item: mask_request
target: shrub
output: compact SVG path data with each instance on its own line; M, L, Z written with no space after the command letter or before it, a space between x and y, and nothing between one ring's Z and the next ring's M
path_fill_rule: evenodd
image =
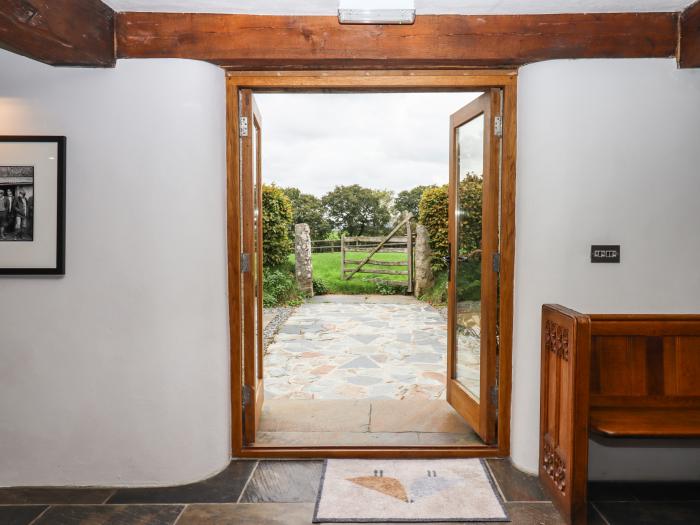
M293 249L293 244L289 234L293 219L293 211L291 202L281 189L274 185L263 185L262 191L263 241L263 264L267 267L276 267L284 263Z
M448 218L449 208L448 185L438 187L428 188L423 193L419 205L419 222L425 226L429 234L430 244L433 256L432 265L435 270L440 270L446 268L442 258L448 255Z
M314 295L324 295L329 293L329 288L327 284L323 280L319 279L314 279L312 280Z
M379 282L381 283L376 283L376 288L378 293L382 295L401 295L406 293L406 286L392 285Z
M480 267L479 260L466 263L461 265L458 275L457 292L457 301L479 301L481 294ZM448 300L448 287L447 272L443 270L436 273L434 285L429 289L419 299L435 305L445 305Z
M302 295L297 286L294 274L288 265L272 269L266 269L263 273L263 306L267 308L289 304L296 304L301 300Z
M445 269L444 257L448 256L448 248L449 240L448 235L449 201L448 185L438 187L428 188L423 192L419 205L419 222L427 228L430 239L430 244L433 255L432 265L434 270L439 271ZM461 227L459 253L466 254L480 248L482 231L482 179L474 175L467 175L460 184L460 200L465 212L461 217Z

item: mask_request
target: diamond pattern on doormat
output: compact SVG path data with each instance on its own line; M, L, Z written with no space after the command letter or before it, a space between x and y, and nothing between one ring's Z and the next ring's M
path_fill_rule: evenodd
M510 522L508 516L493 481L481 459L394 460L326 460L313 519L314 523L448 522Z

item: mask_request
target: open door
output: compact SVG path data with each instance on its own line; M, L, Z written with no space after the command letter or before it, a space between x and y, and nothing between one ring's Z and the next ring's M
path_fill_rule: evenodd
M262 255L262 183L261 160L261 118L251 90L240 90L240 121L239 125L241 172L241 208L242 222L241 285L242 293L241 324L243 331L243 362L242 366L243 388L243 419L245 442L250 445L254 442L264 399L263 374L262 287L263 266Z
M498 213L501 136L501 93L499 89L491 89L452 115L450 121L449 243L448 336L447 385L446 399L488 445L496 442L497 420L497 366L498 340L497 329L498 301L499 231Z

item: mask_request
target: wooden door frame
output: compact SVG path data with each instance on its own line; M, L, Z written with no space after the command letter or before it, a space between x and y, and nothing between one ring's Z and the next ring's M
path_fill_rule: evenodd
M510 450L514 257L515 253L515 183L517 70L359 70L355 71L228 71L226 77L227 125L227 228L229 325L230 333L231 424L232 457L291 457L302 458L363 457L367 458L394 457L428 458L435 457L508 457ZM325 90L361 92L424 91L454 90L477 91L489 88L501 88L503 92L503 135L500 204L500 245L501 261L499 277L499 350L498 433L496 446L430 447L350 447L334 446L312 447L244 447L242 428L242 356L240 252L241 244L239 129L239 90L248 88L256 91L279 92L316 92Z

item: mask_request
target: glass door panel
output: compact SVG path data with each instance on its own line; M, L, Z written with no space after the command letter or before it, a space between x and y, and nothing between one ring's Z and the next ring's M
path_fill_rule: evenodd
M486 444L496 442L497 376L497 323L498 283L497 272L498 250L498 218L500 138L494 134L494 119L500 115L500 90L492 89L451 115L449 239L450 239L448 313L448 321L447 400L468 422Z
M456 226L457 231L456 290L456 356L455 379L478 401L480 397L480 361L481 341L480 337L481 301L481 265L483 166L484 115L482 114L460 126L456 129L457 169L459 189L458 194Z

